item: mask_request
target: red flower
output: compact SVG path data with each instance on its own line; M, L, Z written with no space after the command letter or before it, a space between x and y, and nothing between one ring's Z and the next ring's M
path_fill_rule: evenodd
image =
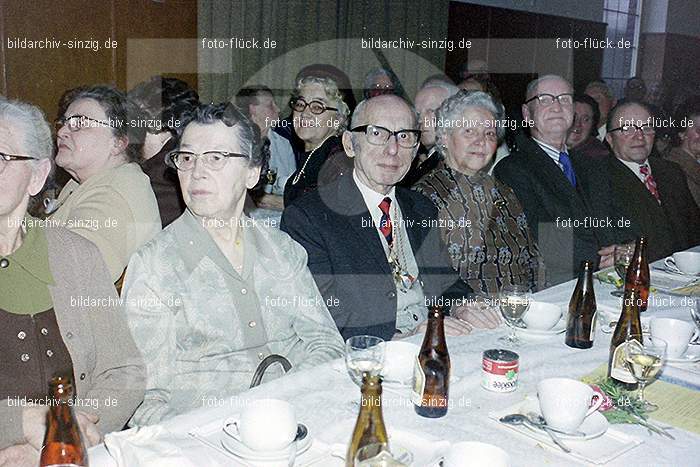
M604 412L615 408L614 402L601 388L596 385L589 385L593 390L595 396L603 398L603 402L597 411Z

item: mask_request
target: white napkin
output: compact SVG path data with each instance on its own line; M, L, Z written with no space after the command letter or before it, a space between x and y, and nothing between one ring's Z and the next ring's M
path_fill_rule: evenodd
M220 463L214 459L207 459L206 453L197 456L197 463L193 463L184 452L192 452L194 448L200 448L200 443L188 436L178 436L158 425L154 425L107 434L104 441L107 450L119 467L130 467L134 466L149 467L170 467L176 465L180 467L197 467L203 465L217 465Z

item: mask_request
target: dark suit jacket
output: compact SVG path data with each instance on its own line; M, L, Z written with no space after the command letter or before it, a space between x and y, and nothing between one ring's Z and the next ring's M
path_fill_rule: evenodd
M599 258L597 252L599 248L598 240L593 230L585 227L584 220L592 215L580 191L580 180L575 190L559 167L540 147L534 140L520 135L516 141L516 149L507 157L503 159L495 166L494 174L498 179L512 188L522 205L543 257L547 273L546 279L548 286L567 281L576 276L583 260L593 261L597 265ZM572 164L577 175L579 171L579 159L571 154ZM571 224L564 224L570 220Z
M308 254L308 264L321 293L329 304L333 298L338 300L338 306L329 306L329 310L344 338L361 334L375 335L389 341L395 333L397 306L396 287L379 237L363 198L350 173L300 198L283 212L281 228L304 247ZM429 224L437 218L437 212L430 200L415 192L397 186L396 195L419 270L419 276L426 299L453 299L467 297L472 292L468 285L460 280L449 264L436 227Z
M613 155L604 160L585 164L580 176L591 204L595 210L603 212L612 219L612 226L600 233L607 244L633 241L641 235L648 237L648 260L652 261L700 243L700 210L695 203L689 190L686 178L681 169L676 164L651 156L648 161L661 199L660 205L636 175ZM629 221L629 226L625 226L624 221Z

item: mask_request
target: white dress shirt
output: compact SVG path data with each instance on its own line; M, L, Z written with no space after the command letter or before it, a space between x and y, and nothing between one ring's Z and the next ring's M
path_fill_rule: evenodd
M564 152L569 153L565 145L564 145L562 149L557 149L552 146L540 141L533 137L533 139L549 157L553 159L557 164L563 172L563 167L559 160L559 156L560 152Z
M640 164L636 162L631 162L623 160L618 158L618 160L622 163L628 168L639 178L644 184L646 176L641 173L640 169L644 164L648 165L649 169L649 174L652 175L651 167L648 163L648 159L644 161L644 162Z

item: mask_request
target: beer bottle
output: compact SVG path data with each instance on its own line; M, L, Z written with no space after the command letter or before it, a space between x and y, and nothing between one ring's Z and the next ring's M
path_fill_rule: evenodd
M87 451L84 445L79 427L72 408L73 387L71 379L66 376L54 376L49 383L49 393L51 404L48 413L46 430L40 457L40 467L57 466L75 466L88 467Z
M417 414L424 417L435 418L444 416L448 410L449 383L451 366L444 331L444 315L440 307L431 307L429 312L426 333L419 353L417 357L414 372L414 381L412 395L412 401Z
M625 279L625 291L632 288L637 288L641 302L640 312L646 311L647 307L650 285L650 275L646 252L647 248L647 241L646 237L640 237L636 240L634 255L628 267Z
M586 349L592 347L595 335L596 313L597 308L593 285L592 275L594 266L592 262L584 261L579 274L578 280L571 298L569 304L565 342L567 346L575 348Z
M372 375L367 372L363 372L363 381L361 391L361 406L346 457L346 467L354 467L354 459L358 450L367 445L377 443L388 444L388 438L382 414L381 400L382 392L381 377L377 375Z
M625 364L624 347L626 341L629 335L638 335L641 339L642 329L640 318L641 295L635 287L625 291L625 295L623 301L622 311L611 340L609 358L608 377L625 389L630 390L636 389L637 383L635 379Z

